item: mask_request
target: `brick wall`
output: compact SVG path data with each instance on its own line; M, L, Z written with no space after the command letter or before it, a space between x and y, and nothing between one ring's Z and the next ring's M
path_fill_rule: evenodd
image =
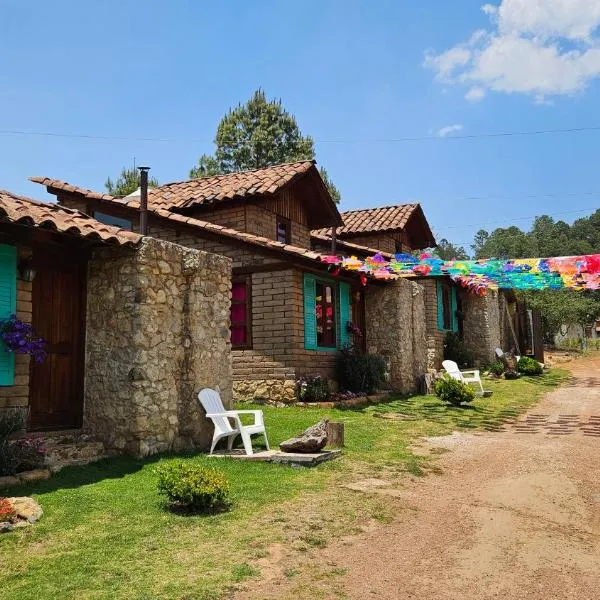
M362 235L350 236L344 235L342 239L346 241L354 243L376 249L389 253L396 253L396 242L401 243L403 252L410 252L411 250L408 238L406 234L402 232L382 232L380 233L374 233L366 235Z
M29 355L15 354L15 377L13 386L5 387L0 387L0 408L7 407L28 407L29 401L30 359ZM16 310L17 318L27 323L31 323L32 317L32 283L23 281L17 271L17 287ZM23 258L31 256L31 249L18 245L17 250L18 255L17 262Z

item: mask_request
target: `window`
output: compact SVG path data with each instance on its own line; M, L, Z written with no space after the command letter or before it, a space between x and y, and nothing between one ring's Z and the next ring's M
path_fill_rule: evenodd
M445 282L437 281L437 300L438 322L438 329L444 331L449 331L458 332L457 303L457 299L456 288Z
M304 273L304 333L305 349L312 350L334 351L348 345L351 340L347 326L351 319L351 289L347 283L330 280L323 278L318 278L311 274Z
M251 312L250 307L251 287L250 278L237 278L232 281L232 294L230 314L231 320L231 338L232 348L237 349L247 349L251 348Z
M282 217L277 217L276 222L276 240L281 243L290 244L291 242L291 224L290 220Z
M132 223L130 220L109 215L98 211L94 211L93 215L96 220L104 224L118 227L125 230L132 231Z
M328 348L336 348L336 333L335 290L334 284L317 281L316 284L315 309L317 328L317 346Z

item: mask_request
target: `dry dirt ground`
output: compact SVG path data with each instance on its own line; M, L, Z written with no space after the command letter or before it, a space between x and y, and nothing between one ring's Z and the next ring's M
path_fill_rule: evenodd
M497 432L459 434L426 440L416 451L435 454L442 473L399 483L384 476L347 482L356 494L379 495L394 510L391 523L372 522L363 532L300 556L283 553L278 545L260 564L262 577L244 586L234 597L242 599L285 599L289 598L457 600L501 598L505 600L600 599L600 357L571 362L572 377L568 385L548 394L531 412Z

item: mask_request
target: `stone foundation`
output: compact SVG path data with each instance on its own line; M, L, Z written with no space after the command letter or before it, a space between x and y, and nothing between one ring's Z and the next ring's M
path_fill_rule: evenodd
M280 402L287 403L293 403L296 399L296 384L295 380L245 380L241 381L234 381L233 386L233 394L236 401L246 401L267 400L274 403Z
M367 324L367 352L381 355L388 361L390 377L389 384L394 391L403 394L408 394L417 391L421 380L427 369L427 352L424 291L419 284L405 280L399 280L384 286L376 285L367 286L365 293Z
M86 360L84 429L105 444L108 449L142 456L162 451L207 447L212 434L212 426L206 419L197 399L198 390L205 387L218 388L226 406L231 406L232 392L229 322L231 283L231 261L226 258L151 238L144 238L137 250L103 249L96 251L89 264L88 278Z

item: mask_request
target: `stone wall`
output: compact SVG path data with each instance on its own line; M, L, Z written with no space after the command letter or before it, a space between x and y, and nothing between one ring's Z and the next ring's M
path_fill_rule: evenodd
M462 297L464 318L463 325L463 338L466 346L474 353L476 366L495 359L495 349L502 346L501 333L499 291L489 290L485 296L477 296L466 292Z
M424 290L419 284L405 280L399 280L386 285L368 285L365 292L367 323L367 352L382 355L389 363L390 385L394 391L403 394L416 392L427 367L425 308Z
M205 387L219 388L225 405L230 406L232 395L229 320L231 285L231 263L229 259L145 237L136 251L110 248L96 250L89 264L88 283L84 428L112 449L142 456L155 452L206 447L212 436L212 426L205 418L197 399L198 390Z

